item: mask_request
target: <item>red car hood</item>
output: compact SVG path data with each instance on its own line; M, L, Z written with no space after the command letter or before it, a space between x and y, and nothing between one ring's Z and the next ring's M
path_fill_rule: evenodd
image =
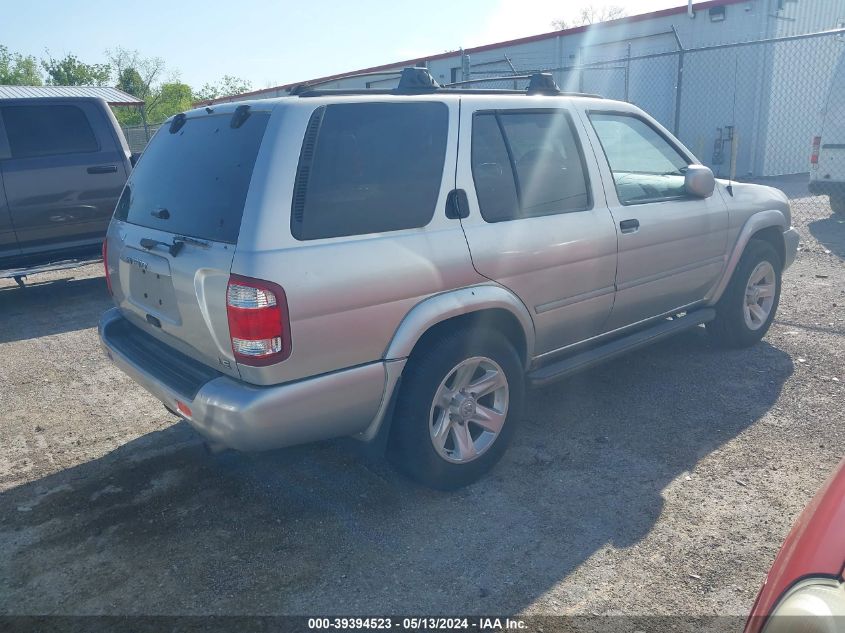
M765 619L769 615L784 592L796 582L809 576L822 576L842 578L845 565L845 459L842 460L828 480L802 512L782 546L771 568L750 615L746 632L755 633L761 629Z

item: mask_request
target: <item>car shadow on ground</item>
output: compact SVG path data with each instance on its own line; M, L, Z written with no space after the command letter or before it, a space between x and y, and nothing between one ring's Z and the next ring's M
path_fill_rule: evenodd
M532 604L591 557L611 546L622 549L641 541L663 511L663 488L768 413L793 369L790 356L765 342L744 351L713 350L700 328L648 349L529 395L527 409L513 444L496 470L476 484L451 494L420 489L344 440L259 454L224 453L212 457L185 422L138 438L103 457L0 493L0 613L226 614L310 614L403 613L407 614L515 612ZM596 588L577 583L559 598L574 606Z
M97 325L100 315L112 305L106 286L103 276L82 278L66 277L51 281L34 281L21 288L11 284L0 287L0 343L31 339L89 328ZM56 316L60 310L61 318Z
M834 214L829 217L811 222L808 226L810 232L817 241L841 259L845 259L845 215Z

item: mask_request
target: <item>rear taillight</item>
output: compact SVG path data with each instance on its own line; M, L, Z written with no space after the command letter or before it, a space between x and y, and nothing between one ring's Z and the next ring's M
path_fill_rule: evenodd
M289 319L285 292L279 285L265 281L231 274L228 284L226 297L228 321L233 353L237 362L254 366L265 366L282 361L290 355L291 348Z
M107 286L107 289L110 295L113 295L108 262L108 241L107 239L103 241L102 248L102 256L105 274L105 278Z
M818 164L821 141L821 136L814 136L812 144L812 151L810 159L810 163L815 166L819 165Z

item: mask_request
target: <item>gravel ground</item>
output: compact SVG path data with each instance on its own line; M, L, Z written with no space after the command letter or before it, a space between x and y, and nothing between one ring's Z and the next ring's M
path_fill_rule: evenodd
M766 340L752 349L726 352L712 348L701 331L691 332L549 388L533 392L514 444L490 477L451 495L417 488L347 440L260 454L207 454L197 436L107 361L97 344L96 319L111 304L98 266L35 277L25 292L0 282L0 614L256 614L451 613L744 615L792 521L842 456L845 432L841 417L845 376L845 223L831 218L825 199L795 199L795 222L804 239L796 264L786 273L779 316ZM799 198L803 182L786 183Z

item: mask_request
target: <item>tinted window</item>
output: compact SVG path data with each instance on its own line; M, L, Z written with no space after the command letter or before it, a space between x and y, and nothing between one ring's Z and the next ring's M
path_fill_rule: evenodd
M9 106L2 109L2 113L13 159L75 153L85 153L98 151L99 147L93 131L85 114L79 107L68 105L37 105L33 106Z
M614 179L619 199L622 205L674 198L685 197L684 174L689 162L660 133L644 121L634 116L618 114L591 113L590 119L603 148Z
M492 114L474 115L472 138L472 171L478 200L482 216L486 221L491 222L513 219L518 212L519 204L514 176L507 150L496 116Z
M580 148L570 119L565 112L502 112L478 114L474 117L472 159L473 174L482 215L489 222L583 210L590 207L589 190Z
M294 195L291 224L294 237L302 240L390 231L424 226L431 220L438 198L442 177L448 125L448 108L442 103L362 103L331 105L317 110L312 117L301 152Z
M176 133L170 133L168 124L164 125L152 139L132 173L116 210L116 217L138 225L208 240L235 243L239 232L245 202L257 154L270 114L253 111L238 128L231 127L232 114L225 114L188 118ZM150 214L166 208L169 217L163 220Z

